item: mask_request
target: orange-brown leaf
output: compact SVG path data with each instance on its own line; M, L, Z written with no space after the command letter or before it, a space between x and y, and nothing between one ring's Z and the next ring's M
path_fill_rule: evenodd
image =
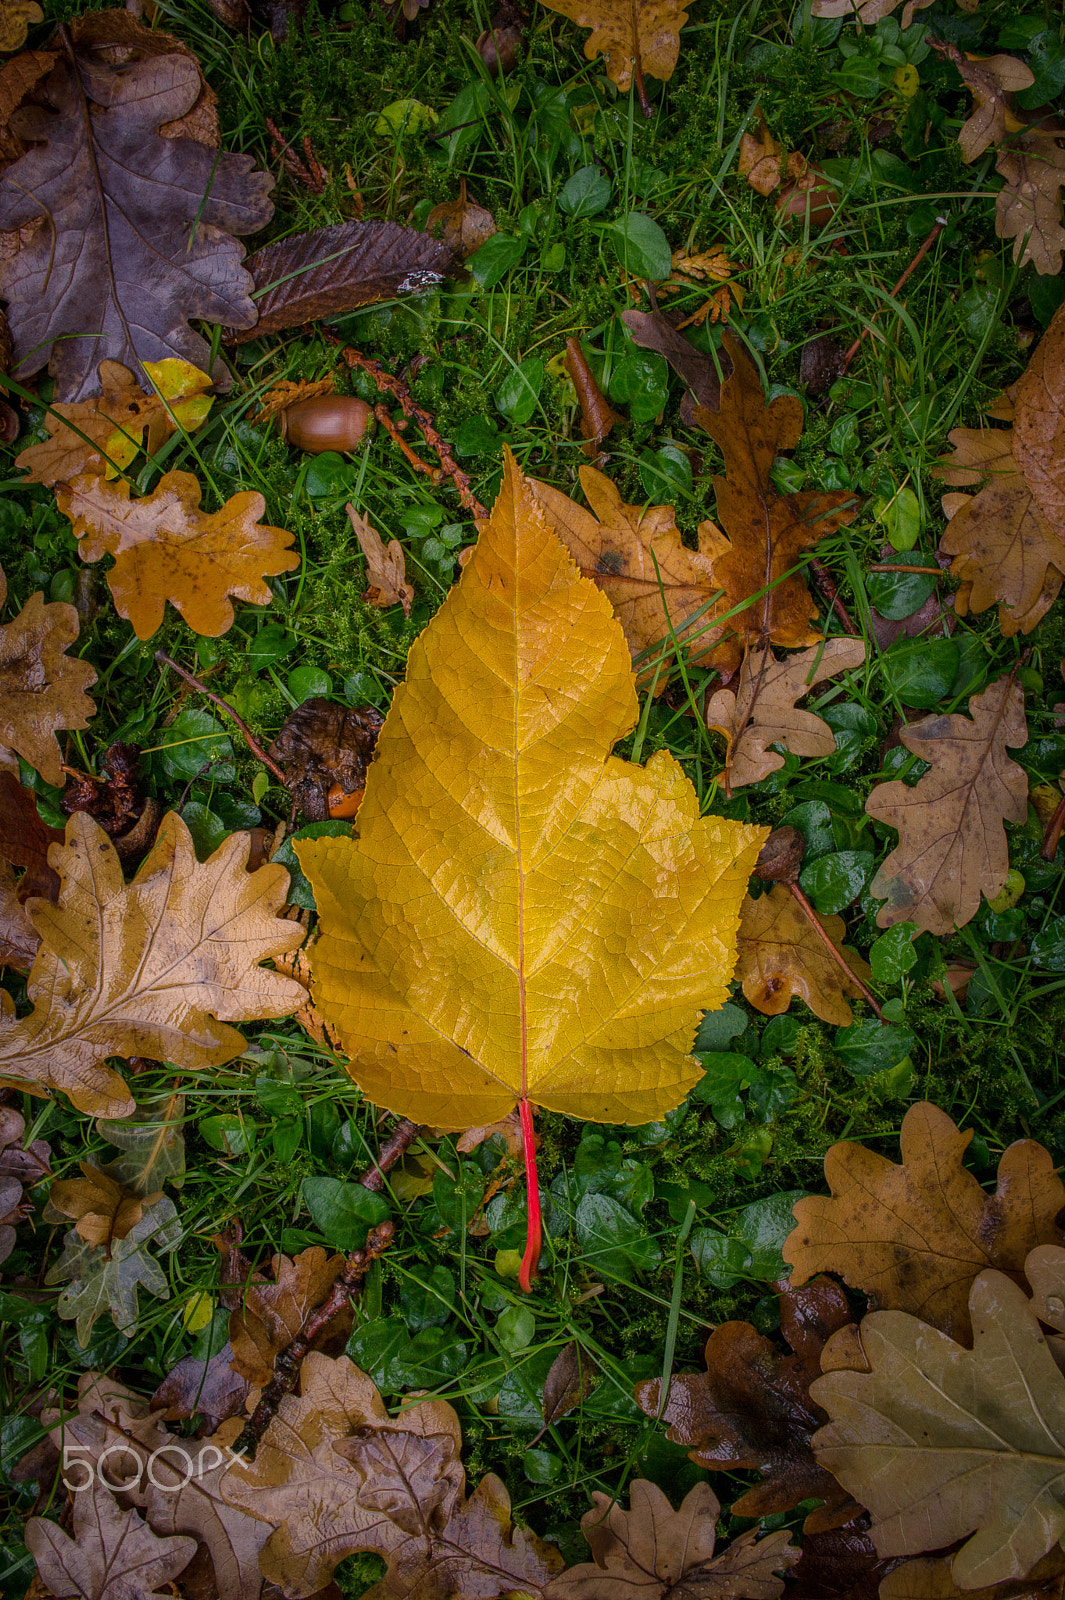
M467 198L465 179L460 179L460 196L453 201L437 204L429 213L425 222L425 232L439 238L451 249L458 260L463 261L473 254L498 230L491 212Z
M578 339L571 337L567 339L564 363L578 399L581 413L581 432L585 440L584 453L593 457L603 439L608 436L615 424L622 420L612 409L595 380Z
M131 622L139 639L148 639L162 624L166 602L170 602L193 630L207 637L225 634L235 618L230 596L263 605L272 598L265 579L299 565L299 557L289 549L294 537L286 530L259 524L266 503L259 492L238 492L215 514L200 511L200 484L190 473L167 472L149 497L131 501L128 482L110 482L83 474L57 491L58 508L71 519L82 559L93 563L109 553L116 561L106 578L119 614Z
M367 604L382 609L401 603L405 616L409 617L414 597L413 587L406 580L404 551L398 540L393 538L386 547L378 532L350 503L346 509L367 565L369 585L362 597Z
M238 1307L231 1312L229 1326L233 1369L258 1387L267 1384L273 1374L276 1357L295 1337L312 1310L325 1301L344 1265L344 1257L313 1245L292 1259L279 1253L272 1258L274 1281L268 1282L259 1277L248 1286ZM350 1309L346 1309L324 1326L322 1338L349 1331L351 1323Z
M680 0L544 0L549 9L561 13L579 26L593 29L584 46L585 57L591 61L602 54L608 77L623 92L628 90L635 72L638 78L650 76L666 81L672 76L679 55L680 33L688 18Z
M775 1016L787 1011L792 997L798 995L819 1018L837 1026L849 1026L854 1020L848 1000L858 998L862 991L857 983L850 983L838 963L833 960L786 884L779 883L755 900L748 897L742 907L736 977L741 981L745 998L764 1015ZM847 930L843 919L835 915L820 915L820 923L853 972L867 984L872 970L857 952L843 945Z
M1065 1189L1045 1148L1031 1140L1014 1142L1001 1157L996 1192L987 1195L962 1160L973 1133L959 1131L947 1114L925 1101L909 1108L901 1126L902 1160L901 1166L850 1140L832 1146L824 1159L832 1198L808 1196L795 1203L796 1226L784 1244L783 1258L793 1266L792 1282L801 1284L817 1272L834 1272L853 1288L865 1291L877 1307L910 1312L963 1342L970 1336L968 1297L973 1280L982 1269L993 1266L1022 1283L1025 1258L1037 1245L1062 1242L1056 1219L1065 1201Z
M1043 514L1058 536L1058 542L1065 551L1065 306L1061 306L1056 313L1017 386L1014 440L1014 453L1026 480Z
M1010 98L1013 93L1030 87L1035 81L1031 69L1017 58L1004 54L984 58L967 56L952 50L951 57L962 79L973 95L974 108L960 130L958 141L963 160L971 163L992 144L1000 144L1009 132L1017 131L1018 123L1012 112Z
M84 691L97 680L95 668L65 653L78 637L79 619L74 606L63 602L46 603L41 592L33 595L11 623L0 626L0 765L5 752L16 752L53 785L61 788L65 782L57 730L85 728L96 708ZM0 606L7 588L0 572Z
M81 1179L62 1179L52 1183L44 1220L55 1222L74 1217L76 1232L92 1246L109 1246L112 1240L123 1240L141 1219L144 1206L152 1205L161 1197L162 1191L140 1196L90 1163L84 1162L78 1164L83 1175Z

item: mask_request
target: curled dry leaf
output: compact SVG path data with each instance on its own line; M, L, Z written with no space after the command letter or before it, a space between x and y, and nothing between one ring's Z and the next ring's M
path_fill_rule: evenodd
M679 56L680 34L688 15L680 0L544 0L549 9L560 13L579 26L593 30L583 46L588 61L603 55L607 74L622 92L627 91L634 77L643 101L642 79L649 76L665 81L671 77ZM650 114L650 107L644 103L645 113Z
M190 137L162 138L157 129L190 113L201 94L201 76L194 58L177 52L112 67L83 44L57 63L38 91L45 104L23 107L11 117L11 128L32 147L0 177L0 230L23 230L19 248L0 262L0 290L6 302L19 379L50 363L59 401L79 401L94 392L98 363L110 358L134 369L140 361L177 357L203 369L209 363L210 347L188 324L191 316L244 328L255 322L251 280L240 264L243 251L231 235L256 231L270 219L272 177L255 171L252 157L221 154Z
M132 624L139 639L148 639L161 625L168 600L196 633L214 637L227 632L235 617L230 595L257 604L268 604L272 597L266 578L299 566L299 556L289 549L294 537L286 530L259 524L266 502L259 492L241 492L231 497L218 513L200 511L200 483L189 473L177 471L166 473L150 496L131 501L129 482L109 482L86 474L57 490L58 508L70 518L82 559L93 563L108 553L116 558L106 577L118 613Z
M802 998L818 1018L837 1026L847 1027L854 1021L849 1001L858 998L862 992L858 984L849 982L839 964L832 959L804 911L784 883L779 883L755 900L746 898L741 913L737 975L747 999L761 1014L772 1016L786 1012L793 996ZM822 927L851 970L866 984L872 977L870 966L856 951L844 945L847 929L842 917L827 914L818 916Z
M952 1558L953 1583L966 1590L1025 1578L1065 1533L1065 1380L1041 1333L1024 1291L1002 1273L986 1269L975 1278L967 1303L975 1338L971 1350L902 1311L875 1311L861 1322L861 1342L869 1371L840 1370L826 1374L812 1386L812 1394L832 1419L813 1441L818 1458L872 1513L871 1536L880 1556L917 1554L927 1550L931 1535L939 1548L967 1540Z
M22 450L14 463L28 473L25 481L51 485L84 473L114 477L118 469L128 466L141 448L152 455L180 426L191 433L205 420L213 401L206 392L213 380L184 360L171 359L142 363L142 369L156 389L146 394L127 367L115 361L102 361L99 366L100 396L70 404L53 404L46 413L43 421L49 437Z
M497 1135L503 1139L509 1156L520 1159L525 1151L518 1110L514 1110L495 1123L482 1125L465 1130L456 1141L456 1150L462 1154L468 1154L492 1137Z
M734 936L743 890L766 830L699 815L695 792L675 760L660 750L642 768L611 756L613 743L637 722L637 701L625 638L605 599L577 570L542 512L536 493L508 454L500 494L458 582L413 647L379 740L358 819L359 837L300 841L295 848L313 887L323 930L311 956L315 1004L342 1038L352 1075L372 1100L420 1123L460 1129L502 1118L522 1099L580 1118L641 1123L679 1103L701 1072L690 1052L701 1009L723 1004L734 961Z
M959 1131L947 1114L925 1101L909 1108L901 1126L902 1164L898 1165L849 1140L832 1146L824 1159L832 1198L808 1196L795 1203L796 1226L783 1246L784 1260L793 1266L792 1282L803 1283L815 1273L832 1270L853 1288L863 1290L878 1307L911 1312L961 1341L969 1338L968 1291L976 1274L988 1266L1019 1277L1029 1252L1038 1245L1060 1243L1057 1217L1065 1201L1065 1191L1048 1152L1032 1140L1017 1141L1006 1150L1000 1163L996 1191L989 1196L963 1164L963 1154L973 1134Z
M446 1402L420 1401L391 1419L371 1381L345 1357L333 1360L312 1351L301 1368L301 1395L283 1397L253 1462L235 1462L221 1481L225 1501L273 1526L261 1555L262 1574L294 1597L310 1596L328 1582L337 1563L353 1551L372 1550L389 1560L389 1572L366 1600L384 1600L416 1593L470 1593L484 1598L540 1590L562 1563L556 1550L510 1524L510 1498L499 1480L488 1476L469 1499L464 1498L464 1474L459 1458L461 1434L457 1415Z
M378 533L364 516L358 513L353 505L347 504L346 510L367 564L369 585L362 597L366 603L379 608L388 608L396 604L402 605L405 616L409 618L414 597L413 586L406 581L404 550L398 540L393 538L386 546Z
M273 1281L268 1281L258 1273L246 1287L238 1306L230 1313L229 1330L233 1370L261 1388L272 1378L277 1355L296 1337L311 1311L326 1300L345 1263L345 1258L316 1246L304 1250L293 1259L277 1253L272 1259ZM349 1333L352 1319L351 1307L346 1307L319 1332L318 1343Z
M457 263L452 248L420 231L388 221L349 221L281 240L254 253L245 264L254 281L258 321L234 322L239 342L268 335L326 317L342 316L358 307L408 292L430 289L452 273Z
M900 841L879 868L870 888L871 895L885 901L876 918L881 928L906 920L937 935L950 934L975 916L982 893L990 901L1002 890L1009 867L1004 821L1023 822L1027 815L1027 781L1021 768L1006 755L1006 748L1022 748L1027 740L1023 691L1011 675L1005 675L969 701L970 715L934 715L901 729L900 743L931 766L914 787L898 780L876 786L865 804L869 816L900 830Z
M150 1251L150 1246L163 1253L173 1250L181 1239L181 1227L173 1202L165 1195L146 1208L124 1238L115 1240L108 1246L90 1244L73 1229L63 1237L64 1251L45 1276L46 1285L66 1284L59 1297L56 1308L61 1318L75 1321L79 1345L87 1347L93 1327L101 1315L109 1312L116 1328L128 1338L136 1332L138 1321L138 1287L160 1299L167 1300L170 1294L165 1275Z
M54 848L53 862L63 882L58 907L38 899L30 910L43 941L27 985L34 1012L21 1019L0 1019L0 1073L6 1081L35 1092L62 1089L79 1110L95 1116L122 1117L136 1106L122 1077L104 1064L109 1056L143 1054L190 1070L231 1060L245 1049L243 1037L227 1022L280 1017L295 1009L306 998L301 985L258 965L299 945L305 930L277 915L286 900L287 872L273 863L247 874L248 834L233 833L203 865L197 862L191 837L180 817L170 812L163 820L156 843L132 881L125 885L117 853L104 832L83 813L69 820L65 845Z
M731 1545L715 1554L719 1502L707 1483L696 1484L676 1512L661 1489L640 1478L631 1483L629 1511L603 1492L592 1492L593 1505L580 1522L595 1561L571 1567L547 1586L545 1600L666 1600L669 1596L696 1595L724 1600L772 1600L784 1592L783 1572L798 1560L800 1551L790 1544L786 1529L759 1539L757 1528L739 1536Z
M595 380L578 339L571 337L566 340L564 364L577 397L581 414L581 432L586 442L583 448L585 455L594 456L603 440L622 419L610 406Z
M784 765L784 755L768 749L769 744L780 744L793 754L807 758L832 754L836 747L833 732L820 716L798 709L796 703L816 684L840 672L855 669L865 661L865 643L857 638L836 638L778 662L769 647L749 646L742 663L736 689L719 689L707 701L704 715L708 726L722 733L728 742L725 767L726 791L758 782Z
M158 1538L134 1509L121 1510L111 1492L99 1483L74 1496L73 1539L54 1522L34 1516L26 1524L25 1541L37 1564L39 1574L55 1596L92 1600L168 1600L164 1592L196 1553L196 1541L189 1537Z
M267 754L282 767L292 799L308 821L328 819L337 799L361 796L384 718L372 706L350 709L316 696L295 709L286 719Z
M467 198L465 178L460 180L460 194L456 200L439 204L430 211L425 222L425 232L439 238L458 260L463 261L476 252L486 240L498 231L492 213Z
M0 763L5 752L15 752L39 772L48 783L61 788L66 781L62 766L62 754L56 735L59 729L85 729L96 708L85 691L96 681L96 670L87 663L67 656L66 651L78 637L79 621L74 605L60 602L46 603L41 592L33 595L11 623L0 626ZM7 587L0 572L0 606Z
M52 1184L44 1220L55 1223L66 1218L76 1218L75 1232L90 1245L109 1248L112 1241L124 1239L142 1218L144 1208L155 1204L161 1197L161 1190L141 1197L90 1163L84 1162L78 1164L83 1175L81 1179L58 1179Z
M773 1342L745 1322L725 1322L714 1329L705 1348L706 1372L672 1377L661 1419L669 1424L668 1439L687 1447L693 1463L710 1470L761 1472L764 1482L745 1493L731 1508L733 1515L756 1518L791 1510L804 1499L817 1498L825 1503L807 1517L806 1531L812 1532L847 1524L860 1510L814 1457L810 1439L825 1417L810 1397L810 1385L819 1375L821 1353L827 1338L853 1321L845 1293L838 1285L822 1277L804 1288L785 1288L779 1295L781 1330L793 1353L783 1356ZM659 1417L660 1379L637 1383L636 1399L648 1416Z
M1026 480L1043 514L1051 526L1062 534L1059 544L1065 546L1065 307L1059 307L1016 387L1014 453Z

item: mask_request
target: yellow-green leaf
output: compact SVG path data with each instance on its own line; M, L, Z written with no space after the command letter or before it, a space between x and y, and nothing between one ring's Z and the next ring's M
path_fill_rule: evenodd
M513 458L508 458L501 494L458 583L414 647L378 743L357 823L358 837L304 841L297 853L315 892L323 930L311 958L315 1004L339 1034L356 1080L375 1103L440 1127L463 1128L501 1118L521 1099L585 1119L641 1124L676 1106L701 1073L690 1052L701 1010L723 1005L734 966L740 901L766 830L714 817L699 819L696 793L674 758L660 750L642 767L611 756L612 745L637 722L637 699L625 638L605 596L578 571Z

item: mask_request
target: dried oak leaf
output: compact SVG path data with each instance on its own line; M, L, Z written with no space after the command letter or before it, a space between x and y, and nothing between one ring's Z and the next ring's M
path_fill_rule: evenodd
M696 405L715 411L720 403L720 388L722 379L731 369L728 357L720 351L705 354L697 350L661 312L644 313L637 310L622 311L622 319L636 346L653 350L664 357L687 387L681 403L681 419L689 426L694 425Z
M900 0L813 0L812 16L831 18L839 17L854 18L867 26L874 26L880 20L891 15L898 7ZM915 12L926 8L933 0L907 0L902 13L902 29L910 28Z
M126 1494L133 1503L143 1507L147 1482L142 1469L145 1455L166 1444L171 1437L152 1413L146 1401L116 1379L104 1373L89 1371L79 1377L77 1401L72 1411L65 1400L42 1409L41 1420L54 1447L61 1452L69 1446L96 1471L106 1451L106 1474L112 1485L127 1484Z
M318 696L307 700L288 715L267 754L282 767L293 802L309 821L326 820L330 815L330 797L338 792L344 796L362 794L384 718L371 706L350 710Z
M749 646L743 660L736 689L719 689L708 699L705 710L706 725L722 733L728 742L724 776L727 792L759 781L784 765L784 756L767 748L771 744L780 744L794 755L809 757L831 754L836 748L833 732L825 721L811 712L798 709L796 703L811 687L842 671L855 669L865 661L865 642L852 638L834 638L783 660L776 660L768 646Z
M969 1539L952 1558L953 1582L965 1591L1025 1578L1065 1534L1065 1379L1047 1345L1023 1290L1005 1274L985 1269L974 1280L967 1304L974 1334L971 1350L903 1311L876 1311L862 1320L861 1343L869 1371L839 1370L820 1377L810 1391L832 1420L813 1440L817 1457L872 1514L871 1536L880 1556L916 1554Z
M163 55L180 55L194 65L198 73L199 91L190 108L178 117L161 122L157 130L162 137L171 139L187 137L213 150L221 144L221 136L216 95L207 82L195 53L175 35L160 28L145 26L129 9L116 7L75 17L69 21L71 37L90 70L102 66L121 67L132 61L150 60Z
M61 1090L86 1114L115 1118L131 1114L136 1106L122 1077L104 1063L112 1055L146 1055L191 1070L230 1061L246 1048L240 1034L226 1023L279 1017L295 1009L306 998L302 986L257 964L295 947L305 937L302 927L277 915L286 900L287 872L273 863L247 874L248 834L233 833L204 864L198 864L189 830L174 812L163 819L156 844L128 886L111 841L84 813L69 820L65 845L54 847L53 860L63 883L58 907L39 899L29 909L43 940L27 985L35 1010L24 1019L0 1018L0 1077L34 1092Z
M255 252L245 264L254 281L258 321L236 323L238 343L326 317L339 317L358 307L408 292L430 289L452 274L458 262L451 248L418 230L389 221L350 221L290 237Z
M847 1028L854 1021L849 1001L858 998L862 992L857 983L850 983L817 936L810 921L785 884L779 883L755 900L748 897L742 905L736 975L749 1002L762 1014L772 1016L787 1012L792 996L798 995L822 1021ZM857 952L843 944L847 928L842 917L826 914L819 917L822 926L853 972L867 984L872 976L869 965Z
M715 1328L705 1347L706 1372L672 1377L661 1416L669 1424L668 1439L688 1447L691 1460L709 1470L761 1472L764 1482L744 1494L731 1508L733 1515L756 1518L790 1510L806 1498L818 1498L826 1503L807 1517L806 1530L812 1532L846 1524L858 1514L857 1506L814 1458L810 1437L825 1419L820 1407L810 1400L810 1384L819 1376L822 1347L832 1334L853 1321L844 1290L827 1278L819 1278L805 1288L785 1288L779 1295L782 1333L793 1353L783 1356L775 1344L745 1322L726 1322ZM661 1380L652 1378L636 1385L636 1399L648 1416L659 1417Z
M33 594L12 622L0 626L0 762L5 752L16 752L40 773L48 783L61 788L65 782L57 730L85 728L96 709L85 690L97 680L95 668L64 653L77 639L80 621L73 605L61 602L45 603L42 593ZM0 607L6 597L6 583L0 571Z
M1009 674L969 701L970 715L933 715L900 730L901 744L931 765L914 787L897 780L876 786L866 802L866 814L899 830L901 840L879 868L869 891L884 902L876 919L881 928L909 920L937 935L949 934L969 921L979 908L981 894L992 900L1002 889L1009 867L1004 821L1023 822L1027 815L1027 781L1021 768L1006 755L1006 748L1021 748L1027 741L1023 690Z
M110 358L135 369L139 361L177 357L202 369L209 363L209 345L189 327L189 316L243 328L255 322L250 276L240 266L243 250L231 235L256 231L270 219L272 177L255 171L252 157L221 154L191 138L164 138L155 130L189 112L200 96L200 72L194 59L176 52L111 68L80 48L72 64L61 58L40 89L47 106L23 106L11 119L12 129L32 147L0 177L0 231L36 227L0 265L0 291L6 301L16 360L15 376L25 378L49 362L59 401L79 401L94 392L98 363Z
M389 1560L389 1571L366 1600L386 1600L414 1594L494 1597L531 1590L535 1594L562 1564L557 1552L528 1533L510 1527L510 1501L500 1480L489 1475L469 1499L463 1498L464 1474L459 1458L461 1434L457 1415L445 1402L421 1401L390 1418L373 1383L345 1357L334 1360L312 1351L301 1368L301 1396L284 1396L252 1462L235 1462L221 1480L225 1501L273 1526L260 1558L263 1576L294 1598L312 1595L328 1582L337 1563L353 1551L372 1550Z
M95 398L51 406L43 419L49 438L22 449L14 464L27 472L25 481L50 485L87 473L111 477L130 464L141 448L151 455L181 426L190 433L205 420L213 400L206 392L213 380L186 361L171 359L141 364L156 388L152 393L142 389L127 368L116 361L102 361L99 366L100 395Z
M670 1597L698 1596L708 1600L773 1600L784 1592L783 1572L798 1560L800 1551L790 1544L788 1530L777 1531L759 1540L757 1529L749 1530L715 1555L717 1522L721 1505L707 1483L696 1484L676 1512L662 1490L647 1480L635 1479L630 1488L630 1510L626 1510L606 1493L593 1492L593 1504L580 1523L595 1560L572 1567L548 1584L544 1600L666 1600Z
M584 54L590 62L602 54L608 76L622 92L629 90L635 72L638 86L649 75L665 82L672 76L679 56L680 34L688 15L680 0L543 0L548 8L561 14L577 25L593 30L584 45Z
M734 940L743 890L766 830L698 814L696 794L674 758L660 750L642 767L611 756L612 745L638 720L636 692L624 635L605 597L580 574L542 511L536 493L508 454L499 496L457 583L413 647L378 742L358 820L358 837L299 841L296 851L313 888L323 930L311 956L314 1004L340 1034L352 1075L373 1101L421 1123L460 1129L500 1119L521 1100L596 1121L643 1122L677 1104L701 1073L690 1052L701 1008L723 1004L734 964Z
M837 1272L852 1288L863 1290L877 1307L912 1312L960 1341L969 1338L968 1291L976 1274L988 1266L1020 1277L1026 1257L1037 1245L1058 1243L1062 1236L1056 1220L1065 1202L1065 1189L1045 1148L1031 1140L1017 1141L1006 1150L1000 1162L996 1192L987 1195L961 1160L973 1134L959 1131L947 1114L925 1101L908 1109L901 1128L902 1160L901 1166L850 1140L831 1146L824 1159L831 1197L808 1196L795 1203L796 1225L783 1246L783 1258L793 1266L792 1281L798 1284L823 1271Z
M45 1222L61 1222L68 1217L76 1219L75 1232L90 1245L109 1247L112 1241L124 1239L141 1220L144 1210L162 1198L162 1190L140 1197L91 1163L83 1162L78 1164L83 1175L81 1179L57 1179L52 1185L44 1215Z
M1060 194L1065 185L1065 128L1055 119L1044 119L1012 136L1007 145L1000 149L996 162L996 171L1006 181L996 200L996 232L999 237L1014 239L1014 262L1020 268L1031 262L1038 274L1051 275L1061 270L1065 241Z
M1009 96L1032 85L1035 80L1031 69L1017 58L1005 54L988 57L972 57L955 50L948 51L962 79L973 95L975 106L959 132L958 141L964 162L972 162L992 144L1001 144L1008 133L1018 131L1021 125L1012 113Z
M149 1250L150 1245L165 1253L175 1248L181 1237L181 1227L173 1202L164 1196L145 1209L141 1218L124 1237L108 1246L92 1246L73 1229L64 1236L64 1252L46 1274L46 1285L66 1284L56 1304L59 1317L75 1321L80 1346L87 1346L93 1326L101 1315L109 1312L116 1328L128 1338L136 1332L138 1323L137 1287L163 1300L170 1298L166 1277Z
M255 604L266 604L273 598L265 578L298 567L300 557L289 549L294 537L288 531L259 523L266 501L257 491L234 494L217 513L200 511L201 486L194 475L176 470L164 475L150 496L131 501L129 481L109 482L93 475L81 475L57 489L57 507L70 518L82 560L93 563L109 553L116 561L106 577L118 614L131 622L139 639L148 639L161 625L168 600L197 634L214 637L227 632L235 617L230 595Z
M1058 1545L1033 1567L1025 1578L972 1589L960 1589L952 1576L952 1559L923 1557L895 1564L880 1586L878 1600L1061 1600L1065 1587L1065 1551Z
M159 1538L133 1509L122 1511L110 1491L99 1484L74 1496L73 1539L54 1522L34 1516L26 1524L25 1541L35 1560L41 1577L56 1597L77 1597L81 1600L168 1600L168 1595L159 1593L188 1565L196 1550L196 1540L187 1537Z
M1059 307L1016 387L1013 451L1025 479L1049 524L1063 536L1057 541L1065 553L1065 307Z
M229 1329L233 1369L256 1386L265 1386L273 1375L276 1356L294 1339L312 1310L327 1298L344 1266L344 1255L329 1255L322 1247L313 1246L291 1259L278 1253L272 1259L273 1281L267 1281L259 1275L247 1286L239 1304L230 1314ZM319 1332L319 1342L350 1332L352 1312L346 1307Z
M0 858L0 968L7 967L25 974L30 971L40 940L19 894L16 874L7 862Z
M414 595L413 586L406 581L404 550L398 540L393 538L386 546L378 533L364 516L358 513L353 505L347 504L346 510L366 563L369 586L361 598L369 605L380 608L401 604L406 617L410 616Z

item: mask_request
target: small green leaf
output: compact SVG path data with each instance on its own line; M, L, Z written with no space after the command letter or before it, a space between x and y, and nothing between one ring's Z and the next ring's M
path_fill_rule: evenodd
M496 1334L504 1349L513 1354L529 1346L535 1337L536 1323L533 1313L526 1306L509 1306L498 1318L495 1327Z
M908 1027L889 1024L885 1025L873 1019L853 1023L850 1027L837 1029L834 1048L847 1070L855 1077L866 1077L894 1067L908 1055L916 1042L915 1036Z
M585 166L574 172L563 188L558 198L558 205L561 210L576 219L596 215L603 211L610 202L612 187L609 179L594 166Z
M663 231L652 219L642 212L631 211L608 228L620 264L630 276L659 282L669 277L672 266L672 255L669 243Z
M948 638L901 640L881 656L880 667L887 688L904 706L928 710L937 709L952 689L958 673L960 654L958 644Z
M200 1135L210 1147L229 1156L238 1156L247 1154L254 1148L256 1133L254 1124L245 1119L231 1113L221 1113L201 1120L197 1125Z
M530 420L536 408L544 374L544 364L539 358L527 358L509 372L496 395L496 405L514 426L522 426Z
M918 926L910 921L897 924L876 939L870 948L869 959L874 982L885 985L898 983L907 972L917 963L917 953L913 946L913 938Z
M479 286L485 289L492 288L511 270L520 262L528 246L528 235L512 236L497 231L468 259L467 266Z
M794 1226L793 1204L805 1193L797 1190L782 1192L751 1204L738 1211L726 1230L715 1228L695 1229L691 1235L690 1248L697 1265L712 1284L719 1288L728 1288L744 1279L774 1282L789 1275L781 1253L784 1241Z
M438 122L438 113L427 105L415 99L405 98L393 102L385 106L378 115L373 128L375 136L384 137L406 134L415 135L431 130Z
M310 1177L303 1180L302 1191L303 1202L316 1226L331 1246L346 1251L364 1247L369 1229L385 1220L391 1211L385 1196L368 1189L359 1183L325 1177Z
M874 875L875 858L871 851L839 851L821 858L803 869L799 880L800 886L820 914L832 914L840 912L857 899Z
M319 668L309 665L299 665L288 674L287 685L289 692L299 704L313 697L328 696L332 691L332 681L328 673Z

